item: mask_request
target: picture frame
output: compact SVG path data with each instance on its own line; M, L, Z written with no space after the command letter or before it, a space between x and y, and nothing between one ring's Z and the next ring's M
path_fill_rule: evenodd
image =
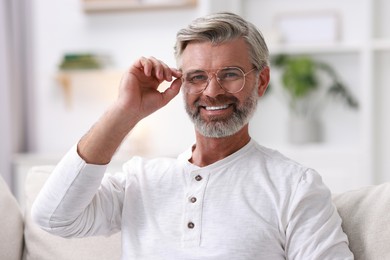
M313 11L311 12L298 12L280 13L275 16L274 23L274 27L279 37L281 43L290 45L299 44L331 44L340 40L341 23L338 13L334 11Z

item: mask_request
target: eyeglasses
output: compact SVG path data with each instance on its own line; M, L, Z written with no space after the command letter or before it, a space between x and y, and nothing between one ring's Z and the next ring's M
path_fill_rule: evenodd
M227 67L219 69L214 73L203 70L195 70L189 71L184 74L182 78L183 86L190 94L199 94L203 92L207 87L214 76L215 76L218 83L221 88L227 92L232 94L240 92L244 88L246 75L255 70L257 68L254 68L247 72L246 73L241 69L237 67Z

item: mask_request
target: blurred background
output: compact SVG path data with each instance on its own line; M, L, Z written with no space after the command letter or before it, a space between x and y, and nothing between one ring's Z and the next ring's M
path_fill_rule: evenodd
M141 56L154 56L175 67L173 48L176 32L197 17L217 11L230 11L240 14L253 23L263 32L271 53L271 86L266 96L262 98L250 127L252 137L261 144L273 148L306 165L316 169L334 193L390 180L390 166L386 158L390 153L390 125L387 113L390 108L390 75L387 71L390 65L390 1L383 0L138 0L0 0L0 172L18 198L22 196L24 179L29 168L35 165L54 164L73 146L115 99L121 75L134 60ZM124 142L110 166L111 171L120 170L121 164L135 154L148 157L163 156L175 157L194 142L193 128L184 111L181 95L166 107L143 121Z

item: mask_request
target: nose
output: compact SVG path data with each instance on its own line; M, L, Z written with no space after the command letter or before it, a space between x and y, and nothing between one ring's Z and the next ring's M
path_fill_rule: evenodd
M210 76L208 83L205 90L204 89L203 94L208 96L211 97L215 97L221 94L225 94L225 90L221 87L219 82L218 81L216 76L215 75L211 77Z

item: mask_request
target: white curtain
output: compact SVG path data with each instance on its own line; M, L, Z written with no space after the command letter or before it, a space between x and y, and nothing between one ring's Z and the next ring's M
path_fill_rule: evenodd
M10 26L9 21L7 18L8 14L7 12L9 7L8 2L1 0L0 9L0 121L2 126L0 128L0 173L9 185L11 181L11 139L10 141L11 133L11 122L10 99L10 81L9 62L10 58L9 55L10 51L9 40L9 32Z
M0 173L14 192L12 169L14 154L29 152L33 150L33 137L34 133L29 131L33 128L34 111L33 106L34 88L31 77L32 73L31 69L32 59L29 55L31 46L31 36L29 34L31 23L31 14L30 12L32 4L30 0L0 0L0 120L1 124L0 131Z

